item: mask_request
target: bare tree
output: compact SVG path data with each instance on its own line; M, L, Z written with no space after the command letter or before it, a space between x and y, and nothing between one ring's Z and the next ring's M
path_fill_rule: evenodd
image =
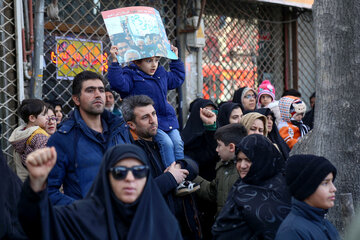
M337 193L352 193L355 206L359 204L360 198L360 114L360 70L360 2L356 0L316 0L313 7L313 12L315 24L316 54L316 63L317 67L316 74L316 105L314 129L295 146L291 154L300 153L305 153L325 156L336 165L338 172L335 183L337 187ZM343 231L345 218L341 217L344 212L337 201L334 209L330 210L330 219L340 231Z

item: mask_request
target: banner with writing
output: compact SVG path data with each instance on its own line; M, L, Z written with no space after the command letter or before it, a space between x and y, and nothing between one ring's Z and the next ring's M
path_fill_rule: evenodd
M162 20L159 13L156 9L149 7L127 7L101 12L112 44L118 46L118 62L120 63L129 62L134 60L157 56L166 57L170 59L178 59L175 53L171 51L170 46Z

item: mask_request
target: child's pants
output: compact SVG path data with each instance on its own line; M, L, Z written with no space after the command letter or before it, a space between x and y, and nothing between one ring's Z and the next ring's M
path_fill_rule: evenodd
M158 143L163 164L167 167L173 162L177 160L184 159L184 145L179 132L178 129L174 129L168 132L165 132L160 129L159 128L155 137L155 141Z

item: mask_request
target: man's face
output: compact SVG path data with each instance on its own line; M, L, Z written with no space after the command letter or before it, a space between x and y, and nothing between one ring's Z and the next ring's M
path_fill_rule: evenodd
M73 100L75 103L79 108L81 114L92 115L99 115L104 112L105 100L105 90L103 82L99 79L91 79L84 81L82 84L81 92L79 96L74 95L72 96Z
M113 106L115 102L115 100L113 94L110 92L105 92L106 99L105 106L106 109L111 109Z
M118 54L122 57L124 57L125 52L130 49L128 43L125 42L121 42L117 44L118 50Z
M134 111L135 119L134 121L129 121L127 122L129 126L140 138L151 141L154 136L156 135L158 127L158 122L156 112L153 106L151 105L146 105L148 106L140 107L135 107Z

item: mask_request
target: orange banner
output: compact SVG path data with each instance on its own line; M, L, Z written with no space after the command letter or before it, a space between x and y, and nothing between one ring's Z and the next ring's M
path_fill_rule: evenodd
M96 41L80 39L75 39L63 37L57 37L56 52L51 52L51 61L56 64L57 68L57 79L72 79L77 74L85 70L97 72L101 74L107 71L108 65L107 55L105 52L103 55L102 42L100 41Z

